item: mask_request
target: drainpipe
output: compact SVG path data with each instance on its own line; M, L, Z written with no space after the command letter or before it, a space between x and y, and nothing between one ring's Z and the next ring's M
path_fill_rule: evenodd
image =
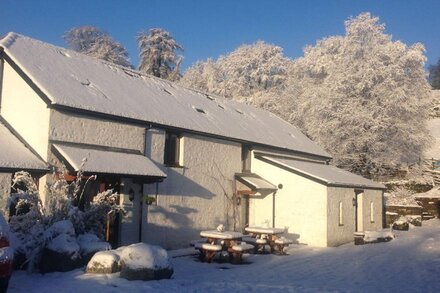
M0 48L0 113L1 111L1 102L2 96L3 78L3 71L4 65L3 52L3 48Z
M144 199L143 188L143 184L141 184L140 197L140 203L139 220L139 228L138 235L139 241L137 242L142 242L142 228L143 210L143 205Z
M276 191L274 191L273 194L273 214L272 218L273 228L275 228L275 201Z

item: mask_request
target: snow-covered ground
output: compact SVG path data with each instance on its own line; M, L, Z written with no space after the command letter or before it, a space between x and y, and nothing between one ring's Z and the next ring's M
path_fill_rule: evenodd
M161 292L240 292L244 291L259 292L281 291L286 292L345 292L349 291L364 292L440 292L440 220L434 219L423 223L424 227L411 227L409 232L396 232L396 238L390 242L357 246L352 243L334 248L316 248L304 246L293 246L288 250L289 256L263 255L250 255L242 265L234 265L226 263L201 263L193 256L177 257L173 259L175 272L172 279L146 282L140 281L129 281L118 278L118 274L104 275L86 274L81 270L65 273L55 273L43 275L30 275L24 272L15 272L10 282L10 292L144 292L148 291Z

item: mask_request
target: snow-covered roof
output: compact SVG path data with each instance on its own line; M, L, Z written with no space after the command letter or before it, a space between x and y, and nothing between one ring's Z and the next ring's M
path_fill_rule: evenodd
M0 173L2 169L13 171L17 171L21 170L30 171L48 171L47 165L27 148L6 126L0 122Z
M263 178L259 176L256 174L251 173L249 174L237 174L235 175L237 179L238 180L244 184L252 189L257 191L260 190L277 190L277 187Z
M0 43L5 52L46 96L53 107L59 106L100 113L147 123L197 132L245 142L264 145L326 157L331 156L303 134L295 127L269 112L227 99L188 89L176 84L147 75L69 50L55 46L14 33L9 33Z
M76 171L80 170L84 158L87 159L82 169L85 173L112 174L120 174L136 176L166 177L166 174L160 170L158 166L148 158L139 153L140 154L102 150L58 144L54 144L53 146L64 159L64 161L72 167Z
M382 184L378 183L360 176L341 169L331 165L322 164L317 162L303 161L287 158L264 156L258 156L257 158L264 161L280 166L284 167L289 170L308 176L320 182L329 186L342 186L362 188L381 189L387 188Z

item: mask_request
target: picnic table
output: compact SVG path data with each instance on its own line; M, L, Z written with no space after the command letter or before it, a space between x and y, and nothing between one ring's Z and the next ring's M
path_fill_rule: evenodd
M246 227L245 231L250 234L251 237L246 237L242 239L246 242L254 243L256 253L261 249L264 254L265 250L265 246L269 245L272 254L275 251L282 255L285 254L283 249L294 242L279 235L284 234L285 230L280 228L253 227Z
M241 262L242 258L242 254L247 251L252 249L253 247L245 243L239 243L243 237L242 233L231 231L225 231L209 230L207 231L201 231L200 234L201 237L206 239L206 241L195 243L195 248L199 250L201 258L207 262L211 262L215 255L220 252L224 251L228 253L231 262Z

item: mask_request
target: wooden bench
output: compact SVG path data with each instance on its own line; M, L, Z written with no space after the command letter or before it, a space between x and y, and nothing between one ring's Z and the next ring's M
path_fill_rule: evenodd
M190 242L190 246L192 247L196 247L194 246L200 243L207 243L207 239L196 239L198 240L194 240Z
M230 261L233 263L241 263L242 261L242 254L254 249L254 246L250 244L243 242L242 243L235 245L231 247L231 254L232 258Z
M279 255L285 255L284 248L289 246L289 245L293 243L293 241L284 237L280 237L274 241L274 245L277 249Z
M202 261L206 261L210 263L218 252L222 251L222 246L217 244L206 243L202 243L198 242L200 243L195 243L194 247L200 251L200 257Z
M266 239L263 239L251 237L243 237L242 240L243 241L247 243L252 245L254 248L254 253L258 253L258 251L261 251L263 253L265 253L265 247L267 244L268 243Z

